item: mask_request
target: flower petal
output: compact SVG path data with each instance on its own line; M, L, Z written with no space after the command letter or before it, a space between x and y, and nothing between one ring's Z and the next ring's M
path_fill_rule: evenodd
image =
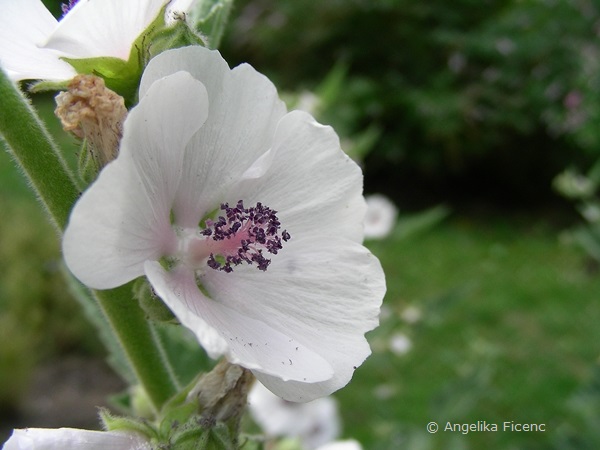
M384 275L379 262L366 248L351 240L330 236L316 236L290 240L273 260L267 271L261 274L253 266L237 266L232 274L209 270L199 280L215 303L227 307L248 318L261 321L318 354L333 367L335 375L330 380L314 383L304 383L297 381L285 381L259 369L254 370L255 375L271 391L287 400L296 401L308 401L330 394L348 383L356 367L360 365L370 353L370 348L363 334L377 326L379 309L385 290Z
M208 91L210 110L206 123L192 141L186 156L185 168L178 196L179 207L175 211L178 224L185 227L195 227L203 216L218 207L232 185L237 184L244 173L268 150L279 119L286 113L285 105L279 100L275 86L264 76L245 64L231 70L218 52L196 46L163 52L152 60L147 67L141 81L140 90L142 94L154 80L178 70L186 70L205 85Z
M182 169L184 150L191 136L202 126L207 114L207 98L204 86L185 72L180 72L156 81L126 119L120 156L104 168L95 182L82 196L73 209L63 240L63 253L68 266L78 279L92 288L104 289L118 286L143 274L143 262L149 259L156 260L174 250L175 236L170 221L170 212Z
M303 403L294 403L286 401L272 393L260 383L255 383L248 395L248 402L249 410L253 418L267 436L275 436L300 438L304 448L313 449L321 445L332 441L340 435L340 419L336 400L330 396L317 399L311 402Z
M158 263L149 261L145 265L145 272L154 289L181 322L185 326L195 333L201 344L212 358L225 351L230 362L252 370L258 370L285 380L302 380L308 383L328 380L333 374L331 366L326 360L286 333L284 329L276 329L259 318L241 314L218 300L208 298L201 293L197 285L193 272L184 268L179 268L167 273Z
M54 429L28 428L14 430L10 438L3 446L3 450L18 450L22 449L35 450L55 450L74 449L97 450L150 450L151 446L148 441L141 436L133 433L117 432L105 432L66 428Z
M363 450L361 445L357 440L349 439L351 440L338 441L332 442L319 447L315 450Z
M284 116L279 122L273 139L268 169L261 164L262 176L256 176L257 170L233 187L227 197L233 202L242 199L248 204L263 203L276 210L284 228L288 230L293 238L317 234L338 236L361 242L363 235L362 223L366 208L362 193L362 174L360 168L341 150L338 136L332 128L318 123L307 112L293 111Z
M56 52L42 48L48 38L57 26L56 20L40 0L21 0L17 1L0 1L0 64L10 78L16 81L27 79L63 80L72 78L75 74L75 70L67 63L59 59L60 55Z
M58 50L67 56L74 58L88 58L106 56L116 57L125 60L129 59L131 48L133 43L158 15L168 0L144 0L136 1L110 0L97 1L87 0L81 0L70 10L60 22L56 30L50 37L46 44L46 48Z

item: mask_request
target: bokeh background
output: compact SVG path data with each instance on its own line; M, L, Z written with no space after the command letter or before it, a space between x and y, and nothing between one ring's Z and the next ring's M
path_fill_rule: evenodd
M343 418L344 436L358 439L366 449L457 449L494 448L563 449L600 448L600 265L600 211L597 192L600 176L600 5L593 0L330 0L237 0L220 50L232 66L245 61L270 77L293 107L309 108L321 122L335 126L348 153L364 167L366 193L385 194L399 207L398 224L387 238L366 242L385 267L388 284L380 328L368 335L374 354L357 372L351 385L336 394ZM5 153L0 154L0 422L3 441L12 426L94 426L97 403L106 404L105 396L124 387L103 363L105 353L95 331L63 279L58 236L47 222L15 166ZM546 432L427 433L425 426L429 421L460 423L545 423ZM33 99L72 162L76 159L77 143L62 134L53 113L53 98L40 95ZM59 15L60 3L48 1L49 6Z

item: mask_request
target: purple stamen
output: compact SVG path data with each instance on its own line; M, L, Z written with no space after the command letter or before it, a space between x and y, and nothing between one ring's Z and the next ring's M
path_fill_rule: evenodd
M245 262L251 265L255 264L259 270L265 271L272 261L263 255L263 249L268 253L275 254L283 248L282 240L286 242L292 237L286 230L280 231L281 224L276 215L277 211L271 209L258 202L255 207L244 208L243 201L239 200L234 208L225 203L220 206L225 216L219 216L216 222L208 219L204 222L206 227L200 234L211 238L215 241L223 241L239 239L239 246L233 251L225 251L219 262L212 252L208 258L207 265L213 269L229 273L233 271L233 267Z
M63 13L63 17L65 15L77 4L78 0L69 0L69 2L68 3L64 3L61 5L61 9Z

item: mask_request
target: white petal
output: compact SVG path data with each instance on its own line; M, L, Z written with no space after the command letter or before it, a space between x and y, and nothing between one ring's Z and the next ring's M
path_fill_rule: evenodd
M196 132L206 118L207 110L206 91L202 84L183 71L155 82L126 119L119 157L104 168L95 182L82 196L73 209L63 240L63 252L68 267L80 281L93 288L104 289L118 286L143 274L143 262L149 259L155 260L174 250L175 236L170 221L170 212L182 168L184 149L192 134Z
M280 328L276 329L259 318L246 315L228 306L216 298L210 299L203 295L198 288L194 274L186 269L180 268L168 273L158 263L148 261L145 266L146 274L156 292L184 325L194 332L204 348L213 357L225 350L228 361L252 370L259 370L285 380L302 380L308 383L326 380L332 376L332 369L327 361Z
M362 446L358 441L354 440L345 440L343 441L337 441L326 444L317 448L316 450L362 450Z
M167 8L165 15L165 20L168 25L172 25L180 17L188 12L196 2L196 0L171 0Z
M261 383L255 383L248 396L249 410L253 418L265 433L269 436L293 437L302 439L303 447L311 449L332 441L340 434L340 420L337 403L333 397L323 397L307 403L296 403L285 401L268 390Z
M133 43L158 15L161 9L167 2L166 0L146 0L134 1L112 0L80 0L77 4L73 7L59 23L58 27L48 40L46 48L58 50L71 57L84 58L110 56L128 60Z
M264 173L262 177L247 177L234 187L228 195L232 203L242 198L248 206L260 202L276 210L284 228L295 238L317 234L344 237L358 242L362 241L363 231L362 222L366 207L362 194L362 174L360 168L341 150L338 137L331 127L320 125L306 112L294 111L285 115L279 122L273 139L268 168L261 167Z
M60 55L56 52L42 48L48 38L57 26L57 21L46 8L40 0L24 0L14 1L2 0L0 4L0 64L12 80L34 79L63 80L72 78L75 74L75 70L67 63L59 59Z
M208 211L215 210L224 199L231 186L237 184L244 173L254 165L248 174L257 173L265 168L257 169L255 162L269 150L278 121L285 113L285 105L279 100L276 89L268 79L246 64L231 70L218 52L195 46L163 52L149 63L142 78L140 92L144 92L154 80L178 70L186 70L205 85L208 92L210 109L208 118L202 129L194 138L188 151L178 201L182 207L176 210L177 223L183 226L195 226ZM268 157L264 157L263 163L268 163ZM235 203L239 198L228 200Z
M53 429L29 428L14 430L10 438L3 446L3 450L55 450L74 449L97 450L151 450L151 445L142 437L133 433L117 432L105 432L66 428Z
M370 353L370 348L363 334L377 326L379 310L385 290L384 275L378 260L364 247L350 240L331 236L291 239L277 255L273 256L271 264L266 272L260 272L253 266L237 266L231 274L208 269L200 280L212 299L217 303L228 307L242 315L260 321L300 343L321 356L333 367L335 374L330 380L314 383L286 381L256 368L255 375L269 389L286 400L297 401L308 401L330 394L348 383L356 367L360 365Z

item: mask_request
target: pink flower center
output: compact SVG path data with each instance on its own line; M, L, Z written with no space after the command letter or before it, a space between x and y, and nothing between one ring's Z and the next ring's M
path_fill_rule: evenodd
M215 221L207 219L205 223L206 228L199 233L207 239L198 239L191 243L189 250L196 260L203 259L208 255L207 264L212 269L229 273L233 271L233 267L245 263L252 265L256 265L259 270L265 271L272 260L265 258L265 254L277 254L283 247L283 242L287 242L291 237L287 230L280 231L281 224L276 215L277 211L258 203L254 207L244 208L243 201L239 200L235 207L231 207L226 203L221 205L221 209L224 213Z

